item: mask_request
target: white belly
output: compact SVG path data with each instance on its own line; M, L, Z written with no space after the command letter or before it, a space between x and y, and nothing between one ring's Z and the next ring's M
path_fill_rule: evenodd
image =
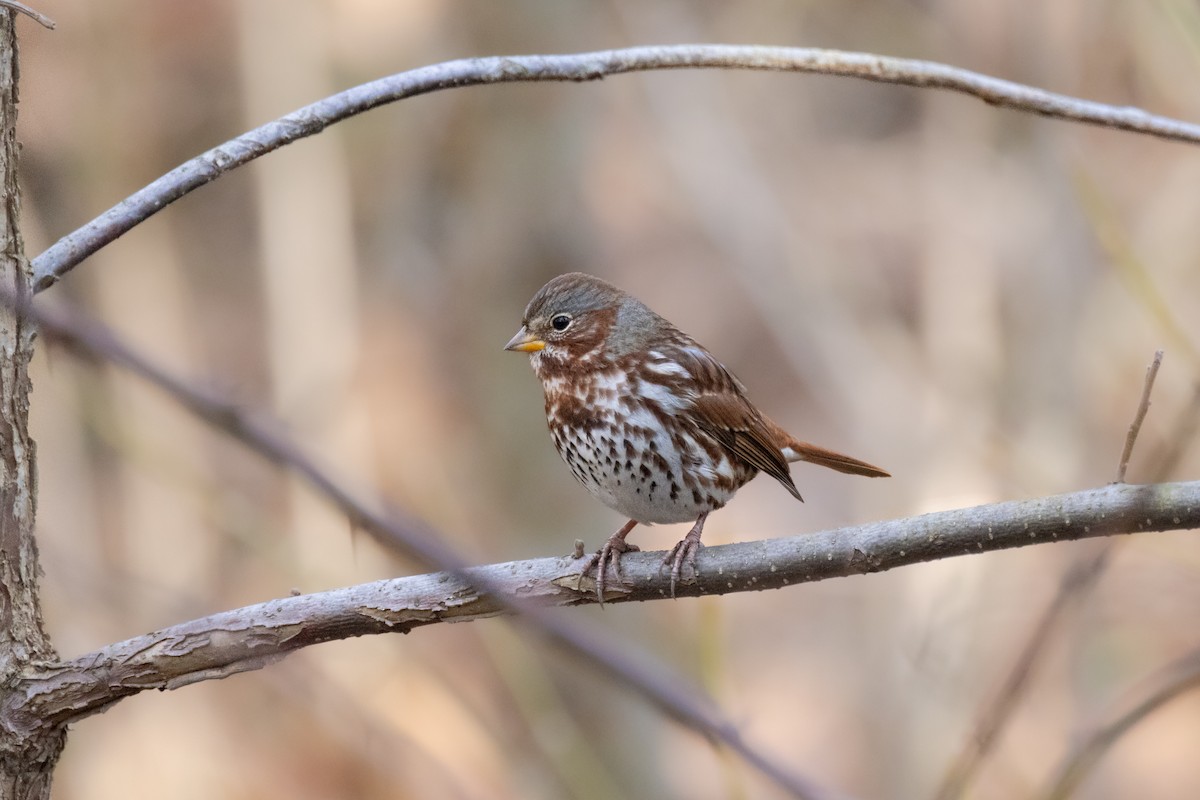
M673 523L694 521L700 514L722 507L735 492L718 488L732 477L732 467L723 458L716 470L702 466L707 459L701 457L704 452L691 436L681 436L680 447L660 431L648 437L641 428L630 434L627 426L617 427L618 435L610 436L611 427L604 426L587 428L569 427L552 433L557 449L576 477L597 499L630 518L642 523ZM690 479L684 479L684 464L687 468Z

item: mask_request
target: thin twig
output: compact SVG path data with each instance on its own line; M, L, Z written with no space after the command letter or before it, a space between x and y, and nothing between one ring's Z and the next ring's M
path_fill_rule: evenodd
M1163 358L1163 350L1157 350L1154 355L1153 359L1147 369L1140 401L1133 420L1130 425L1126 437L1117 472L1116 483L1124 483L1127 469L1137 437L1150 406L1150 398L1154 383Z
M746 742L735 725L684 678L631 653L627 643L618 644L576 620L570 624L533 604L522 588L509 591L488 572L469 569L465 560L422 522L395 509L384 509L356 495L323 469L282 432L279 425L245 411L223 397L187 384L124 343L106 325L58 310L48 310L0 293L0 300L18 306L47 337L88 358L101 359L126 368L171 395L192 413L238 440L269 461L300 476L366 532L386 546L457 578L457 593L470 593L489 610L482 614L511 613L542 636L596 668L620 686L628 687L678 722L729 748L799 800L832 800L834 795ZM341 617L330 628L317 625L310 637L290 630L284 638L295 643L274 652L254 642L247 657L235 663L211 665L199 668L194 680L222 677L246 669L257 669L296 646L373 631L343 629ZM452 593L439 602L452 607L466 602ZM438 608L424 608L423 614L435 618ZM142 650L134 650L130 656L136 662Z
M972 735L968 738L947 770L935 796L936 800L955 800L963 795L979 766L991 751L1015 710L1033 672L1047 648L1056 625L1070 607L1089 592L1106 569L1112 553L1112 543L1106 543L1096 553L1076 560L1064 576L1051 602L1045 607L1015 659L1000 690L979 715ZM1164 352L1158 350L1148 368L1139 405L1127 436L1116 483L1122 485L1127 464L1139 431L1149 407L1152 389Z
M52 30L56 28L56 23L47 16L16 0L0 0L0 6L8 8L12 10L26 15L33 19L46 28Z
M43 291L92 254L177 199L229 171L289 143L317 133L332 124L390 102L445 89L496 83L589 81L629 72L686 68L719 68L812 73L852 77L879 82L960 92L1001 107L1185 142L1200 143L1200 125L1155 115L1134 107L1119 107L1058 94L939 63L835 50L708 44L641 47L567 55L524 55L455 60L404 72L361 85L316 102L218 146L177 167L62 239L34 259L35 291Z
M1200 685L1200 650L1195 650L1160 671L1148 681L1148 688L1135 693L1133 703L1127 703L1128 710L1115 715L1110 721L1097 727L1079 743L1063 761L1051 786L1044 796L1048 800L1064 800L1071 795L1117 741L1150 714L1173 699Z

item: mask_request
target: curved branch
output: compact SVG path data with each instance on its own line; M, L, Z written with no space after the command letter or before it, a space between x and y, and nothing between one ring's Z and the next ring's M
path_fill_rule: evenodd
M0 6L4 7L25 15L33 19L46 28L52 30L56 28L56 24L52 19L32 8L16 0L0 0Z
M475 620L509 612L516 597L522 608L577 605L595 602L593 581L578 577L582 560L565 556L472 567L463 575L436 573L388 580L314 594L285 598L218 614L140 636L58 664L42 667L18 680L0 710L0 724L21 729L68 723L98 711L125 697L147 689L169 689L263 667L299 648L326 641L387 632L404 632L439 622ZM699 554L697 580L676 586L677 596L696 596L771 589L830 578L876 572L925 561L1045 543L1119 534L1200 527L1200 481L1147 485L1120 485L1030 500L999 503L793 537L708 547ZM669 577L659 572L661 553L630 553L621 561L628 586L614 590L607 602L658 600L670 596ZM490 586L492 596L472 587Z
M629 72L684 68L719 68L828 74L923 88L945 89L973 96L993 105L1184 142L1200 143L1200 126L1160 116L1132 107L1119 107L1058 94L939 63L823 49L706 44L639 47L568 55L531 55L462 59L410 70L358 86L316 102L211 149L177 167L62 239L33 260L36 292L48 288L79 263L167 205L229 171L289 143L317 133L332 124L390 102L444 89L494 83L588 81Z

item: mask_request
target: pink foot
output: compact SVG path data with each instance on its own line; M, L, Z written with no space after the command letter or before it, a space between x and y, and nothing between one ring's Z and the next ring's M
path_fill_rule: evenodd
M660 566L660 570L670 565L671 589L671 595L674 599L676 583L680 582L685 563L690 570L693 576L697 575L696 562L697 553L702 546L701 539L702 531L708 512L700 516L695 524L685 537L672 548L663 559Z
M581 579L596 569L596 591L599 604L603 605L608 582L609 570L618 583L623 585L624 581L620 568L620 560L623 553L640 551L639 547L626 542L625 538L638 522L631 520L610 537L599 551L591 557L581 572Z

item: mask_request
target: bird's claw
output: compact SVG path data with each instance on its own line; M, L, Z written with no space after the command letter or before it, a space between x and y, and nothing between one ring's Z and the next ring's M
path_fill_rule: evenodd
M581 579L596 570L596 591L599 604L603 605L608 583L609 569L619 585L625 582L620 567L620 559L625 552L637 552L641 548L625 541L623 533L619 532L608 539L602 547L589 560L580 573Z
M696 560L698 552L703 547L698 530L693 529L666 554L659 567L660 571L670 566L670 587L672 600L676 595L676 584L680 582L685 564L690 570L693 577L698 575Z

